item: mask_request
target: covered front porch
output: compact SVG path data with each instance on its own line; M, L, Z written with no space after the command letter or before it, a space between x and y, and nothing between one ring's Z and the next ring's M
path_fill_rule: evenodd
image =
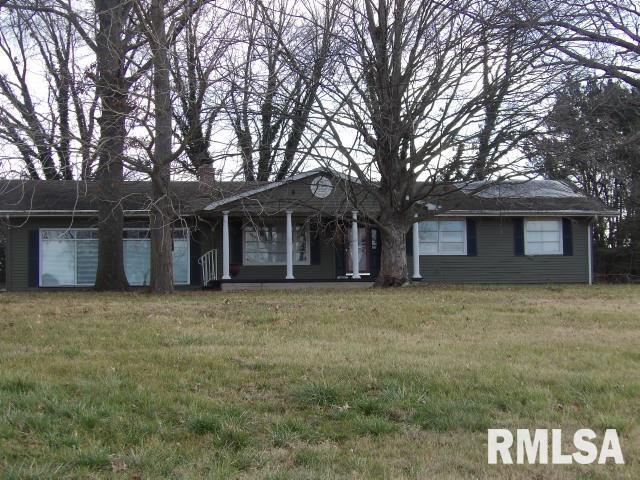
M203 250L199 260L202 270L203 285L239 283L350 282L370 282L375 280L380 269L381 247L381 235L373 219L377 213L377 203L355 182L334 172L309 171L281 181L256 185L249 189L226 195L212 202L198 214L211 226L211 237L207 251ZM419 279L419 262L415 261L414 278ZM409 243L418 241L417 228Z
M246 284L246 288L261 288L269 284L336 282L342 283L374 282L380 267L381 244L380 231L356 210L350 211L346 218L329 217L290 210L270 215L257 215L225 210L210 218L211 233L207 242L210 248L200 255L198 261L201 271L202 287L208 287L229 284ZM414 256L413 279L420 279L419 257ZM407 243L419 243L417 222ZM408 245L409 250L413 247L418 250L418 245Z

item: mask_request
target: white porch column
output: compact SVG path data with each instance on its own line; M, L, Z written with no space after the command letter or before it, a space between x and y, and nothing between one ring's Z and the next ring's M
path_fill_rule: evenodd
M223 211L223 273L222 280L230 280L229 267L229 226L228 219L229 211Z
M359 238L357 218L357 211L353 209L352 214L352 222L351 229L352 227L351 243L352 271L352 279L359 279L361 278L359 270Z
M419 222L414 222L412 228L412 234L413 266L413 272L412 279L417 280L423 279L420 273L420 251L419 228Z
M593 226L592 226L597 217L593 217L595 218L589 220L588 226L587 241L587 254L588 260L587 258L588 268L588 284L591 285L593 284L593 264L592 266L593 258Z
M293 238L292 215L292 211L287 209L286 214L286 279L290 280L294 279L293 270Z

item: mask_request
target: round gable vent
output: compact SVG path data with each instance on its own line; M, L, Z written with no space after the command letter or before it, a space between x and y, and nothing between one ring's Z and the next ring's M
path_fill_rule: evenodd
M329 196L332 192L334 187L330 179L324 176L316 176L311 182L310 187L312 194L316 197L321 198L325 198Z

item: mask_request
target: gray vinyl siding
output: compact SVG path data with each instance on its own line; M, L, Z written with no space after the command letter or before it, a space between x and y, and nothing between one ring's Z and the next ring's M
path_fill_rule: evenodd
M588 226L588 219L575 219L572 226L573 256L552 255L530 256L514 256L514 239L513 224L510 218L486 218L476 218L477 244L477 256L420 256L420 268L423 281L432 282L467 283L588 283L588 260L587 256ZM412 258L408 257L409 270L412 271Z

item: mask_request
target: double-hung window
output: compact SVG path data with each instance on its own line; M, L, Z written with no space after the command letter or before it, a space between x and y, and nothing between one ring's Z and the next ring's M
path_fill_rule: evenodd
M524 225L525 255L563 255L562 234L562 223L561 219L525 219Z
M244 227L243 264L248 265L286 265L286 226L282 221L266 224L249 224ZM310 240L308 224L295 224L293 235L293 264L308 265L310 261Z
M432 220L420 222L419 227L420 251L420 255L466 255L466 223L464 219L458 220L449 219L445 220Z

